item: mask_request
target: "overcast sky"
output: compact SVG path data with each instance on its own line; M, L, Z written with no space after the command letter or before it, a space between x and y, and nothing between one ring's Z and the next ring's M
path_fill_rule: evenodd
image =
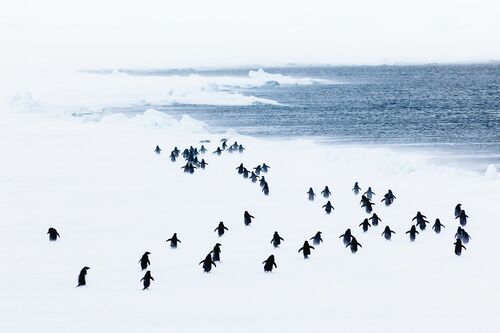
M360 64L434 62L466 62L500 60L500 0L353 0L346 1L324 0L291 1L255 0L205 0L117 1L105 0L65 1L47 0L40 1L2 0L0 4L0 68L38 67L103 68L138 67L226 66L250 64L268 65L293 63L324 64Z

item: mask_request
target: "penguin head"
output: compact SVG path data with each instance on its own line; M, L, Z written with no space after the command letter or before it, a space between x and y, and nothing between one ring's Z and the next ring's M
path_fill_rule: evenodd
M177 233L174 233L173 236L176 237L177 237Z
M216 246L219 247L222 245L220 243L216 243Z
M274 261L274 255L270 255L268 259L268 260L273 261Z
M152 253L148 252L145 252L145 255L150 255Z

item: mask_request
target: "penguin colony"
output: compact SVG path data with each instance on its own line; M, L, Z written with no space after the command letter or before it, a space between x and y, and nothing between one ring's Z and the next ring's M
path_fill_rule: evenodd
M201 156L208 152L203 143L199 149L191 146L181 152L176 146L169 155L170 161L175 162L182 156L186 163L181 167L185 173L192 174L198 169L204 170L209 164ZM268 173L271 167L265 163L252 168L248 169L241 163L236 169L238 174L254 183L258 183L263 194L269 195L269 185L264 175ZM377 227L382 220L373 210L375 204L372 200L375 194L370 186L361 196L360 205L371 217L364 219L359 225L363 232L367 232L373 227ZM462 254L462 250L467 248L462 244L467 244L471 238L464 228L467 224L469 217L458 203L454 210L454 217L460 224L455 235L454 252L458 257ZM412 225L407 232L410 242L414 242L420 233L425 231L429 222L426 216L418 211L412 221ZM199 263L202 267L204 272L209 273L221 259L221 243L216 243L213 249ZM149 258L150 252L146 251L138 262L142 271L147 270L145 274L140 281L143 285L143 290L148 289L154 280L151 271L147 269L151 263ZM311 254L315 247L309 244L309 240L318 247L323 241L322 232L318 231L314 236L305 241L298 251L306 260ZM219 157L223 152L232 153L243 153L245 149L242 145L235 141L232 145L228 145L227 139L221 139L221 145L212 153ZM352 233L351 229L347 229L340 237L345 247L350 249L353 254L363 247ZM330 187L326 186L320 193L323 198L328 200L322 207L326 214L331 214L334 209L330 199L332 193ZM271 255L261 263L264 265L264 273L272 272L273 268L277 268L275 256ZM77 287L86 286L86 278L90 267L84 265L78 276ZM383 196L381 201L387 206L393 205L396 197L390 188ZM182 243L175 232L172 237L166 240L172 249L176 248ZM50 227L47 232L50 241L57 241L61 236L55 228ZM270 242L274 248L279 247L283 239L276 230ZM387 224L381 234L389 242L395 232ZM214 230L220 238L228 229L221 220ZM246 210L243 214L243 221L246 226L250 226L255 217ZM437 234L445 227L437 217L431 229ZM306 193L309 201L313 201L317 198L312 187ZM362 189L356 181L352 189L355 196L359 195ZM153 152L161 155L162 149L157 145Z

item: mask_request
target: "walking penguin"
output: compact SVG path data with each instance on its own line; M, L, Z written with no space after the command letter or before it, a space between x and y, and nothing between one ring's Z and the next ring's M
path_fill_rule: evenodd
M223 225L225 224L221 221L218 226L214 229L214 232L217 231L219 237L223 235L226 229L227 230L229 229Z
M177 243L181 243L181 242L177 237L177 233L174 233L172 237L166 240L166 242L170 242L170 247L173 248L177 248Z
M272 239L271 242L275 248L280 247L278 246L282 243L280 242L285 240L279 235L277 231L275 231Z
M315 245L319 245L323 241L321 237L322 232L318 231L315 235L316 236L311 237L310 240L313 240L313 244Z
M59 236L60 238L60 236L56 229L51 227L50 229L49 227L47 234L49 234L49 240L52 241L56 241Z
M311 249L316 249L313 246L309 245L308 241L305 241L303 245L298 251L300 253L301 250L303 253L304 259L307 259L308 257L311 253Z
M412 243L415 239L416 238L416 234L420 234L419 233L416 229L415 225L412 225L411 229L405 233L410 235L410 240Z
M391 237L394 232L395 235L395 232L391 230L389 226L386 226L382 234L386 240L391 240Z
M140 265L141 265L141 269L144 270L150 265L149 256L150 252L145 252L139 261Z
M277 268L277 264L276 266L274 255L270 255L262 264L264 264L264 270L267 274L267 272L272 272L273 267Z
M148 289L151 283L151 280L155 281L153 280L155 279L151 276L151 272L148 270L144 276L140 281L143 281L143 290L144 290Z
M247 210L246 212L245 210L244 215L244 222L246 226L249 226L251 224L252 220L253 217L254 219L254 216L250 215Z
M310 188L308 192L307 191L309 201L313 201L315 196L316 196L312 188Z
M216 265L214 261L212 260L211 256L210 252L205 258L204 260L200 261L199 265L203 263L203 268L204 272L208 273L211 271L212 267L212 264L215 268L216 266Z

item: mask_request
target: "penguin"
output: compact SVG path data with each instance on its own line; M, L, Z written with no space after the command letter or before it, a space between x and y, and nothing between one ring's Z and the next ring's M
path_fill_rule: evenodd
M205 169L208 164L208 162L207 164L203 158L200 163L200 165L201 169Z
M316 236L311 237L310 240L313 240L313 244L316 245L320 245L321 241L322 243L323 241L321 237L322 232L318 231L315 235Z
M232 153L231 154L233 153L235 149L234 150L233 146L229 146L228 150L227 148L228 153Z
M322 206L322 208L325 208L325 212L328 214L330 214L333 208L334 211L334 208L329 200L325 205Z
M379 222L383 221L378 217L376 213L372 213L374 214L368 219L372 221L372 225L374 226L378 226Z
M238 149L239 145L237 142L238 141L235 141L232 146L233 149L236 150Z
M243 172L245 168L243 165L243 163L240 163L240 164L236 169L238 173L239 174L243 174Z
M412 226L410 230L406 232L406 234L410 234L410 241L413 242L415 240L416 236L416 234L420 234L419 233L416 229L415 225L412 225Z
M161 152L161 148L158 146L157 145L154 151L156 154L160 154Z
M328 186L325 186L324 190L320 192L322 193L320 194L322 194L324 198L330 198L328 197L332 194L331 193Z
M343 241L344 245L345 245L351 242L352 234L350 229L347 229L344 234L340 235L339 238L343 238Z
M222 151L220 147L219 147L212 153L217 155L220 156L222 152Z
M354 236L353 237L352 235L351 240L347 245L346 243L346 247L350 246L351 251L352 253L356 253L358 249L358 246L361 247L363 246L358 242Z
M212 264L215 268L216 266L216 265L214 261L212 260L210 252L202 261L200 261L199 265L203 263L203 268L204 272L208 273L211 271L212 267Z
M90 269L90 267L85 266L80 272L78 278L78 283L77 287L84 286L86 285L86 277L88 269Z
M141 265L141 269L144 270L150 265L149 256L150 252L145 252L139 261L140 265Z
M222 140L222 148L223 150L227 149L227 140Z
M441 223L439 218L437 218L433 226L432 225L432 229L436 232L435 233L439 234L441 231L441 227L445 228L443 227L446 227L442 224Z
M269 195L269 188L267 182L263 185L262 190L262 191L265 195Z
M308 192L307 191L309 201L314 201L314 197L316 196L312 188L310 188Z
M261 263L264 264L264 270L267 274L267 272L272 272L273 267L277 268L277 264L276 266L274 255L270 255L266 260Z
M389 189L387 193L385 194L383 200L382 198L381 202L385 202L386 207L387 206L391 205L396 198L392 192L393 191Z
M459 216L461 211L462 211L461 205L460 203L456 205L455 208L454 212L455 218Z
M373 205L376 205L370 201L369 200L368 198L361 206L361 207L365 207L365 210L367 214L368 214L372 213L373 209Z
M280 247L278 246L282 243L280 242L285 240L279 235L277 231L275 231L272 239L271 242L275 248Z
M391 230L389 226L386 226L382 234L385 238L387 240L391 240L391 237L394 232L395 235L395 232Z
M457 256L460 256L462 252L462 248L465 249L467 248L463 245L462 246L462 241L459 239L457 239L455 243L453 243L455 246L454 251Z
M301 250L303 253L304 259L308 259L308 257L311 253L311 249L315 249L314 247L309 245L308 241L305 241L303 245L298 251L300 253Z
M243 153L245 149L243 146L243 145L240 144L238 147L238 151L239 153Z
M358 195L361 189L358 184L358 182L355 182L354 186L352 190L356 196L357 195Z
M260 181L259 179L259 183L261 187L265 184L267 183L266 180L264 176L261 176Z
M143 290L145 290L149 288L152 279L154 282L154 278L151 276L151 272L148 270L144 276L140 281L142 282L143 280Z
M369 227L371 227L371 224L369 222L367 218L365 218L362 223L359 224L359 226L362 226L363 230L363 232L367 232Z
M173 153L175 152L171 152L170 156L170 160L173 162L177 162L176 161L177 156Z
M269 171L267 170L271 168L271 167L267 165L265 164L267 163L263 163L261 168L263 173L267 173Z
M200 148L200 152L201 154L205 154L207 151L207 150L204 146L203 144Z
M417 227L418 225L421 230L425 230L426 228L426 223L430 223L426 220L426 216L420 213L422 212L418 211L417 214L411 221L416 220L416 224L415 224Z
M461 226L465 226L467 223L467 218L470 216L466 215L466 214L465 210L461 210L461 211L457 217L454 219L457 219L458 217Z
M367 198L363 193L360 200L360 204L362 205L368 202L371 202L371 200Z
M260 174L262 170L261 166L259 165L256 167L254 167L255 173L256 175L260 175Z
M189 151L188 149L184 149L182 153L182 157L186 159L189 155Z
M220 256L221 250L220 248L221 244L217 242L213 249L210 253L211 255L212 253L212 258L213 262L219 261L220 263Z
M258 182L257 181L259 177L260 176L258 176L252 171L250 177L249 177L252 183Z
M218 226L214 229L214 233L216 231L218 232L218 236L220 237L224 234L225 230L228 230L228 228L224 226L223 222L221 221Z
M49 240L52 241L56 241L59 236L60 239L60 235L59 234L55 228L50 227L48 230L47 234L49 234Z
M368 190L363 194L365 194L367 198L371 200L373 196L374 195L376 194L372 191L371 187L368 187Z
M456 239L460 239L463 242L461 243L467 244L470 240L470 236L463 228L459 227L458 227L456 235L455 233L455 237Z
M251 219L255 217L251 215L247 212L249 211L245 211L244 214L244 222L246 226L249 226L250 225L252 221Z
M246 180L249 176L249 172L245 167L243 170L243 176Z
M177 248L177 243L181 243L181 242L177 237L177 233L174 233L172 237L166 240L166 242L170 242L170 247L173 248Z
M180 152L180 150L176 147L175 146L173 152L176 157L178 157Z

